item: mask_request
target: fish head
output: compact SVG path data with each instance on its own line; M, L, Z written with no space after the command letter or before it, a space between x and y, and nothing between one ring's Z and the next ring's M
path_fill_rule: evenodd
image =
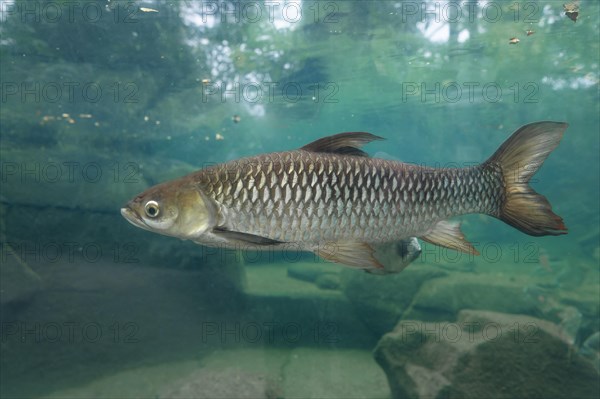
M195 239L216 225L217 216L216 207L213 201L208 197L194 184L187 182L174 181L155 186L140 194L127 203L121 210L122 216L132 224L140 228L160 234L186 239Z

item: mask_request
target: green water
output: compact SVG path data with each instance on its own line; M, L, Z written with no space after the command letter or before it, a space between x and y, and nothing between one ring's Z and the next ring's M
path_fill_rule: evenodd
M599 331L600 193L599 2L582 0L576 23L565 16L562 1L301 1L297 2L117 1L4 1L0 2L0 154L1 158L0 227L2 274L0 383L1 397L164 397L192 372L227 386L237 372L250 381L254 372L273 382L271 397L391 397L388 380L371 353L382 336L402 320L438 323L459 321L459 310L472 309L524 315L552 322L562 330L572 352L598 369L599 349L589 347L589 338ZM137 229L122 218L118 210L124 203L148 187L211 164L265 152L296 148L325 135L348 131L367 131L386 138L365 147L370 154L430 166L465 166L484 161L519 126L544 119L570 123L562 141L535 176L534 188L546 196L569 229L568 236L532 238L494 219L478 215L462 216L464 233L483 253L475 259L423 243L423 254L402 274L375 278L301 253L216 251ZM577 381L579 365L552 377L553 382ZM545 386L544 374L531 385ZM237 394L224 390L220 397Z

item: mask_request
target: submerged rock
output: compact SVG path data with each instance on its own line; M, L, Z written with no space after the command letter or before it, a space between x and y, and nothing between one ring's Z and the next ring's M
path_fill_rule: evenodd
M568 343L560 327L552 323L531 317L483 311L464 310L460 312L456 323L442 322L400 321L393 331L383 336L376 348L374 354L376 360L386 373L393 398L477 398L493 396L497 398L532 397L596 398L600 387L598 372L590 362L578 354L573 346Z

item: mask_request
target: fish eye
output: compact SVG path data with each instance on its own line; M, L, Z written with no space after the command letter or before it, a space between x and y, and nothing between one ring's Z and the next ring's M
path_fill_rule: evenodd
M159 204L155 201L151 200L152 201L148 201L145 205L145 211L147 216L151 218L154 218L158 216L160 212Z

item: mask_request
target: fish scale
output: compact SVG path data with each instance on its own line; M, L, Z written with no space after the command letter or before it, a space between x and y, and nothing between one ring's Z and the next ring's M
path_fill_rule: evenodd
M502 171L492 165L487 165L463 169L430 169L385 160L296 151L269 154L226 163L207 170L198 176L201 188L223 206L228 222L226 228L250 234L258 234L279 241L314 242L329 240L349 239L371 242L382 240L393 241L407 236L424 234L436 221L458 213L488 212L498 207L503 199ZM225 194L232 191L232 187L236 187L233 196ZM231 173L239 168L243 173Z

